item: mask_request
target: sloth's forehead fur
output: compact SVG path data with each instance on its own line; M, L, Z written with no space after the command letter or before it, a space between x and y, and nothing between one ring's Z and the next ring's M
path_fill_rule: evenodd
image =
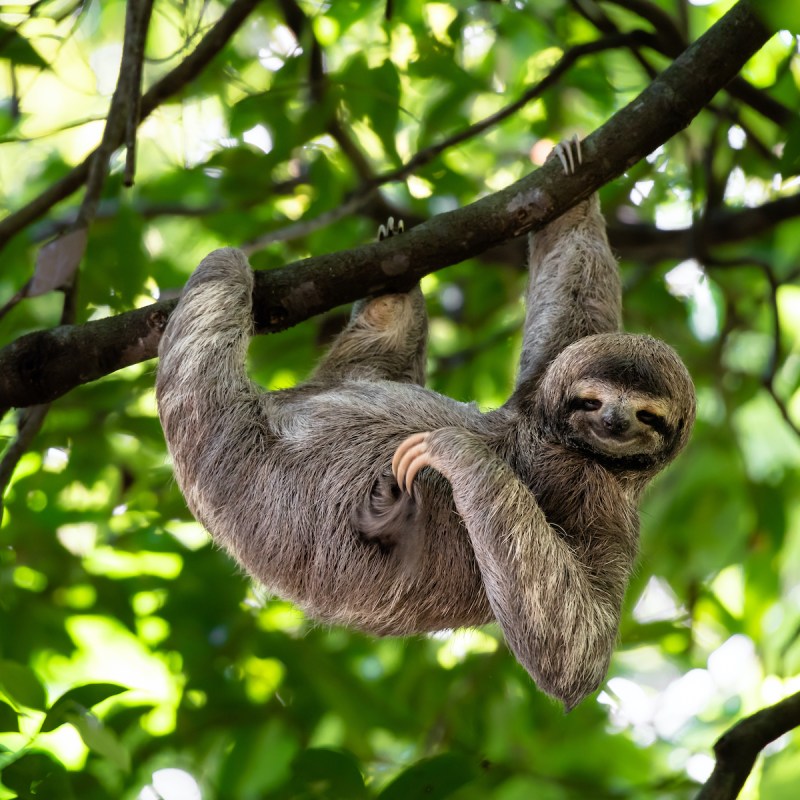
M662 364L638 356L627 358L616 355L599 356L584 377L610 384L623 385L627 390L656 397L669 397L674 390L674 374L666 373Z
M580 380L587 379L614 385L624 386L627 390L657 398L682 398L693 394L691 380L685 367L673 349L660 340L644 335L618 333L593 335L574 343L562 352L564 366L571 365L573 376Z

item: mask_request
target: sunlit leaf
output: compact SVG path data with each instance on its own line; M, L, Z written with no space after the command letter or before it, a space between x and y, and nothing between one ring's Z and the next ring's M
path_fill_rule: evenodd
M0 59L8 59L14 64L46 68L47 64L30 43L13 28L0 21Z
M41 727L41 732L48 732L69 721L72 715L84 713L100 702L120 693L127 691L127 687L106 683L98 683L80 686L69 690L55 701L49 709Z
M46 700L44 689L35 672L30 667L8 660L0 660L0 687L11 697L21 705L37 709L44 709Z

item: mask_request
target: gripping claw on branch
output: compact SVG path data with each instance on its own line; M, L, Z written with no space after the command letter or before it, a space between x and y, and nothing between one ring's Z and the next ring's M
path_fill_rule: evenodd
M394 217L390 216L385 225L383 223L379 226L377 235L378 241L382 241L387 238L398 235L404 231L404 223L402 219L398 220L396 226L395 223Z
M570 175L575 173L576 165L576 159L578 165L582 165L582 154L580 141L576 133L571 139L558 143L554 148L552 152L560 161L564 170L564 175Z

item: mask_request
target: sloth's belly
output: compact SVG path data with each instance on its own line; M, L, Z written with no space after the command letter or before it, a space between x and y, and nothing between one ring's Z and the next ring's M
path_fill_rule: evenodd
M195 512L212 534L256 580L273 593L290 600L323 622L344 624L381 635L401 635L479 624L492 618L469 538L453 505L448 482L432 472L418 476L425 522L409 532L412 555L402 546L387 549L364 539L354 520L354 513L368 496L375 481L390 474L391 459L400 442L412 433L453 425L479 429L482 417L475 407L461 404L415 386L353 383L316 395L286 392L279 403L267 395L263 416L246 437L236 434L236 440L249 442L246 458L238 460L235 475L225 482L225 491L210 489L207 482L196 483L185 492Z

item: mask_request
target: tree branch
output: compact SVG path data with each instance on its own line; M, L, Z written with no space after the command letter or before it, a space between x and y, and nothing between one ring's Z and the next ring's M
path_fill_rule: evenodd
M712 774L697 796L696 800L732 800L736 798L750 773L761 750L777 738L800 725L800 692L768 708L764 709L741 721L725 733L715 744L716 765Z
M730 208L713 209L704 219L700 232L694 226L671 230L661 230L649 224L609 224L609 237L613 248L627 258L647 262L667 260L681 260L697 256L699 232L702 236L702 246L706 248L726 243L740 242L758 235L782 222L800 216L800 193L791 196L779 198L757 207L736 209Z
M674 58L684 49L686 45L683 33L670 15L654 3L644 0L607 0L613 4L633 12L652 25L655 33L655 43L653 47L663 55ZM787 107L750 83L740 76L735 76L726 88L729 94L752 108L766 118L780 126L786 126L794 117L794 113Z
M557 83L558 79L583 57L589 55L652 39L650 35L640 30L625 34L617 34L581 44L567 50L546 76L511 103L494 113L430 146L418 151L401 166L372 176L363 156L352 151L352 142L348 147L347 140L337 139L340 147L354 166L362 181L360 188L340 207L327 212L314 219L303 220L280 229L267 232L241 246L245 253L250 255L274 242L291 240L327 226L357 211L376 199L370 212L377 212L377 219L384 220L392 213L397 214L376 191L380 186L405 179L449 149L478 136L512 115ZM408 225L415 222L405 213L403 217Z
M553 161L507 188L456 211L444 213L400 236L341 252L314 257L273 271L257 273L254 300L256 326L263 332L283 329L328 309L367 294L408 287L424 275L476 255L505 240L539 228L640 160L685 127L770 37L745 0L741 0L630 104L584 141L584 168L575 176L562 176L560 165ZM81 326L66 326L25 336L0 351L0 407L24 406L50 400L76 386L98 378L121 367L156 356L158 340L174 304L172 300Z

